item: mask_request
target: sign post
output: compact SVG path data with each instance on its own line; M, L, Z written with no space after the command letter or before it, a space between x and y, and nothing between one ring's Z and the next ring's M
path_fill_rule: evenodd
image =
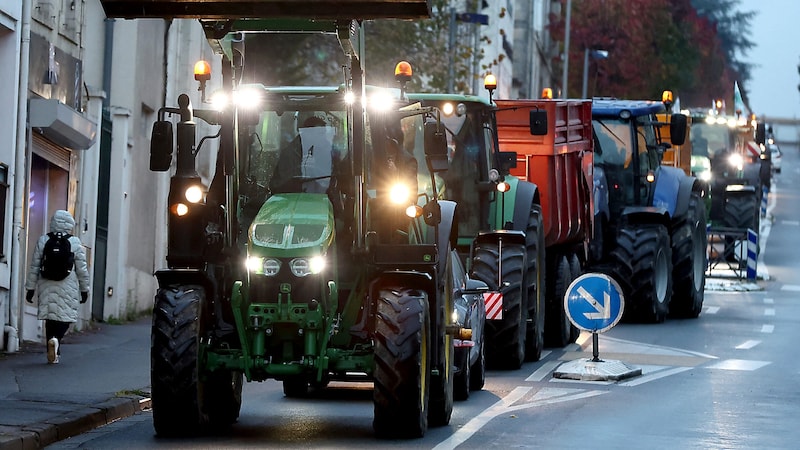
M610 330L621 320L624 310L624 298L621 289L616 281L608 275L597 273L587 273L574 280L568 288L564 297L564 308L571 323L578 328L592 333L592 359L585 361L578 360L566 363L553 373L555 377L588 380L603 380L612 379L616 380L642 374L640 369L633 369L618 361L604 361L599 358L599 341L598 334Z

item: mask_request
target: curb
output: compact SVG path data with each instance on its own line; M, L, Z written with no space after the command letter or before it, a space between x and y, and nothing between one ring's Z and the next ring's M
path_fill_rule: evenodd
M46 446L131 416L151 407L151 399L138 397L115 397L94 406L88 406L51 418L39 423L30 424L4 430L0 429L0 450L17 450L40 449Z

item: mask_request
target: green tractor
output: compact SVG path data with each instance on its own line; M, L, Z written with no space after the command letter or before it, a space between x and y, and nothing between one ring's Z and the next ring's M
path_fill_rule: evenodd
M170 171L175 146L175 171L170 181L167 268L156 272L159 285L153 311L151 362L153 425L159 436L188 435L234 423L240 414L243 381L280 380L286 397L301 397L333 381L373 381L374 429L379 437L413 438L423 436L429 426L448 425L453 407L453 339L470 333L452 324L453 288L454 202L437 201L437 174L447 168L446 139L441 125L427 109L381 111L367 106L368 90L363 81L360 19L381 9L345 7L333 10L321 2L307 2L308 12L320 7L326 15L306 24L312 30L337 35L349 62L342 87L270 87L241 81L248 31L268 31L272 22L255 20L200 20L213 47L221 51L223 90L228 98L243 100L216 108L194 108L187 94L179 95L176 106L161 108L153 128L149 166L155 171ZM216 171L207 190L196 170L196 155L213 140L219 143ZM421 17L431 7L424 1L405 2L408 14L397 14L397 2L374 1L404 18ZM196 142L196 120L203 120L215 131ZM251 6L269 12L279 2L261 1ZM187 16L203 15L203 9L189 3ZM208 75L200 73L201 91Z
M537 185L509 175L509 169L517 162L515 153L499 151L495 121L495 105L481 97L455 94L409 93L408 98L440 112L447 134L451 167L445 175L445 197L458 203L457 215L458 231L457 249L472 277L487 284L491 291L498 292L486 304L485 350L487 367L517 370L526 361L538 361L545 345L544 280L544 241L542 212Z

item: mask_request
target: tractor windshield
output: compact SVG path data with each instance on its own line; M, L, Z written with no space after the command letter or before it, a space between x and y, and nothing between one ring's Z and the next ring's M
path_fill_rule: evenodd
M595 165L600 166L606 177L608 192L609 210L612 216L617 216L625 206L634 204L635 184L634 168L631 163L633 159L633 143L630 122L616 119L594 119L593 128L596 138L596 148L594 156Z
M691 139L693 154L701 156L705 156L713 160L717 154L726 152L729 148L733 147L731 144L731 138L732 130L725 124L709 123L699 120L692 123L691 130Z
M248 127L242 127L244 138L240 142L243 184L252 188L273 193L326 193L334 177L348 154L346 134L346 111L312 110L274 111L267 110L260 113L258 123Z
M476 235L481 227L480 217L485 217L486 213L481 211L480 193L477 183L487 179L490 150L494 150L493 139L490 126L484 123L480 111L474 109L468 110L464 115L443 116L442 121L446 129L446 133L450 163L448 171L444 175L447 198L456 201L459 206L457 210L460 230L461 234Z

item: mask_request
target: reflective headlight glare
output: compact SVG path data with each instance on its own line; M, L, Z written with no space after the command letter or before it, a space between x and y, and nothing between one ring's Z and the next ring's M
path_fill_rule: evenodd
M258 274L262 274L268 276L274 276L278 274L281 266L280 261L271 258L253 257L249 257L246 263L249 271Z
M410 193L408 187L400 183L393 185L390 189L389 196L390 201L394 204L401 205L409 203L410 199Z
M305 277L312 274L320 273L325 268L325 262L324 258L320 256L316 256L309 259L305 258L295 258L290 263L290 268L294 276L299 277Z
M187 188L184 193L185 199L191 203L199 203L203 198L203 190L201 186L196 185L192 185Z
M447 102L442 105L442 114L446 116L450 116L454 113L455 109L454 105L449 102Z
M416 218L422 216L423 210L422 206L416 205L411 205L406 208L405 213L407 217L412 218Z
M176 215L179 216L184 216L184 215L188 214L189 210L188 206L186 204L182 203L174 203L170 208L171 212Z
M712 172L709 170L704 170L698 174L698 178L703 181L710 181L712 177Z
M510 185L504 181L502 181L498 183L496 187L497 191L503 193L509 191L510 187Z
M743 167L743 158L741 154L737 153L732 153L734 154L731 154L728 161L731 166L736 168L740 171Z

